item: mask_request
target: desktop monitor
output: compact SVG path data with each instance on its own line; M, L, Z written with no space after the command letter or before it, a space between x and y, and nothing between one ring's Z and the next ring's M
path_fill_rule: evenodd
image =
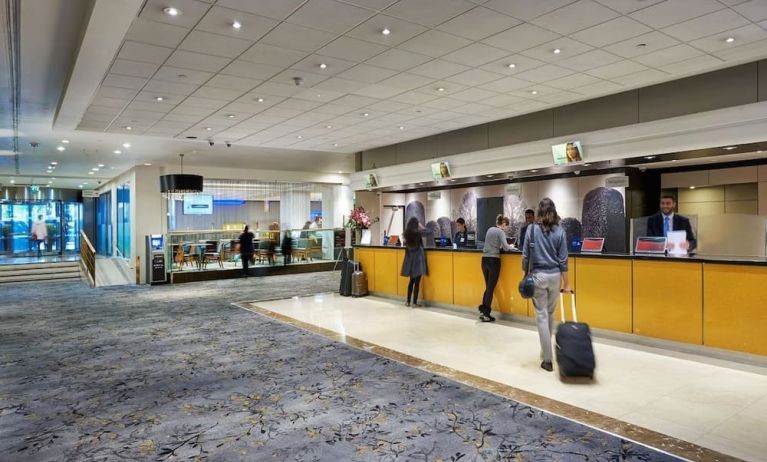
M582 147L580 141L572 141L570 142L564 143L552 146L552 152L554 164L558 166L563 165L582 163L584 159L584 152Z
M435 238L435 243L437 247L442 248L447 248L452 247L452 243L450 238L448 237L443 236Z

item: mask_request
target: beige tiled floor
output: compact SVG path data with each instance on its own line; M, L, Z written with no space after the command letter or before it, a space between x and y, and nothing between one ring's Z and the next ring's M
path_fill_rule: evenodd
M755 367L699 360L689 355L663 354L654 349L619 343L595 341L597 361L597 381L589 384L566 384L539 368L539 346L537 333L528 327L504 323L484 324L467 317L428 309L411 309L393 301L372 297L357 299L328 295L258 303L260 307L292 318L455 369L502 383L647 428L746 460L767 461L767 371Z

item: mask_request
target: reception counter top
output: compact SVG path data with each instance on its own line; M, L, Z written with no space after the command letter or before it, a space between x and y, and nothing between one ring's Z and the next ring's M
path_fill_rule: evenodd
M579 320L601 329L763 355L767 355L767 310L764 303L764 286L767 281L767 260L760 258L732 258L698 255L682 258L649 255L601 254L574 253L570 255L570 281L577 295ZM458 307L476 311L485 289L480 266L482 254L478 249L425 249L429 274L422 279L421 293L427 302ZM404 247L358 246L355 250L355 257L368 275L369 287L373 293L405 298L408 279L398 275L404 256ZM494 294L493 310L514 316L534 317L532 302L521 298L516 288L523 275L520 251L503 253L499 282Z

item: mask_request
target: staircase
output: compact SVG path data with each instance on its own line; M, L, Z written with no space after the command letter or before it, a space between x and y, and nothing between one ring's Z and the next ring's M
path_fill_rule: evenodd
M6 283L25 282L58 281L79 281L81 277L79 261L68 261L64 262L37 263L31 264L16 264L0 265L0 284Z

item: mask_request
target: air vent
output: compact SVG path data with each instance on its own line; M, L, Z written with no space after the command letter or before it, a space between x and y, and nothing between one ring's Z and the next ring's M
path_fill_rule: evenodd
M186 136L186 139L196 139L199 137L195 136Z

